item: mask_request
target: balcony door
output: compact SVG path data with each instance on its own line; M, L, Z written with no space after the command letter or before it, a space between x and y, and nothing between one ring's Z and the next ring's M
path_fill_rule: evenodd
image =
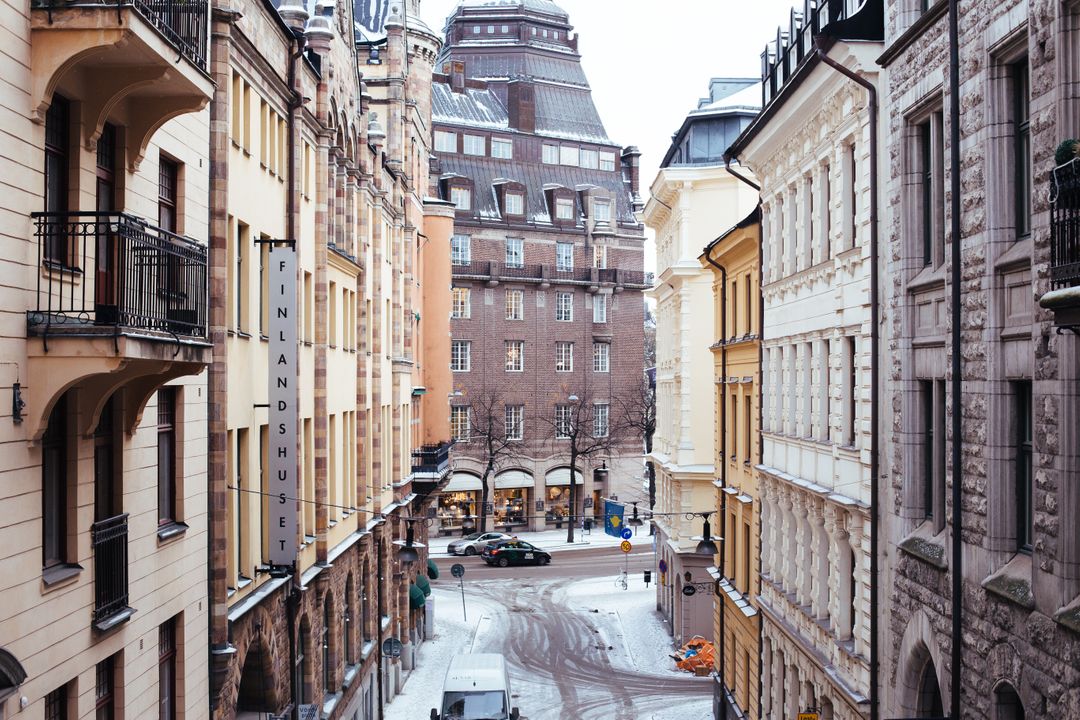
M113 518L121 514L120 492L121 450L117 432L116 401L113 397L107 403L102 411L98 425L94 433L94 463L95 523L100 523Z
M99 216L95 234L95 319L100 324L116 324L119 320L119 300L120 294L118 264L118 238L111 230L114 224L111 217ZM117 146L116 142L117 132L115 126L105 123L97 143L96 154L96 210L100 213L113 213L118 210L117 195L116 163Z

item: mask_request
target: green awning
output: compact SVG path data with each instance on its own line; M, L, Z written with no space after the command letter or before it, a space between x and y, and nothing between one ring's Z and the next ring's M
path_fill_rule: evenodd
M423 574L419 574L416 579L415 584L423 593L425 597L429 596L431 593L431 587L427 578Z
M428 558L427 563L427 574L428 578L433 579L438 579L440 574L437 566L433 559Z
M410 609L414 610L423 608L425 605L425 596L422 590L415 584L410 584L409 591L409 601Z

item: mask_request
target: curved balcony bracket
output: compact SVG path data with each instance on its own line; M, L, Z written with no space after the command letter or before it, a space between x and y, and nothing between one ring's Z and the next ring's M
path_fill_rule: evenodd
M101 74L96 74L85 83L82 104L83 125L86 129L85 146L87 150L94 150L105 123L120 107L127 97L163 78L168 72L167 68L159 67L132 68L122 76Z
M131 104L128 115L129 121L127 128L129 167L130 172L136 172L145 156L146 150L153 136L160 127L170 120L184 114L197 112L203 109L209 101L209 97L178 96L169 98L165 97L153 103Z

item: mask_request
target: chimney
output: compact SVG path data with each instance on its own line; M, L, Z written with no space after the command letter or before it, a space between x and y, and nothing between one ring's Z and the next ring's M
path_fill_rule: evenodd
M644 206L641 200L640 193L640 161L641 151L635 146L628 146L622 150L621 158L624 180L629 184L633 204L635 212L639 210Z
M534 88L532 81L521 79L514 79L509 82L507 88L507 103L509 118L509 123L511 127L526 133L534 133L536 128L536 110Z
M451 62L450 77L452 92L459 93L464 93L466 81L465 70L465 63L462 61L455 61Z

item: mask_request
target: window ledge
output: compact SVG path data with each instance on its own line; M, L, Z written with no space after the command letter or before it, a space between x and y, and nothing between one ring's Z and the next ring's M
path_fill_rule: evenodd
M95 631L102 634L111 632L125 623L129 621L136 611L129 606L126 606L109 616L94 623L93 627Z
M46 589L52 589L67 583L76 579L84 568L80 565L72 563L56 565L43 569L42 574L42 579Z
M1032 557L1025 553L1017 553L1004 567L984 580L981 585L986 590L1026 609L1034 609L1035 605L1031 584L1032 568Z
M322 706L322 718L326 719L330 717L342 696L342 693L339 691L327 697Z
M933 534L932 523L927 521L920 524L915 530L899 543L898 547L902 551L922 561L941 569L947 569L946 550L944 542L944 530L936 535Z
M1073 602L1057 611L1054 616L1055 621L1069 629L1080 634L1080 597L1073 601Z
M1019 270L1030 268L1033 249L1031 237L1025 236L1014 241L1011 246L1000 255L994 264L995 270L1002 273L1010 271Z
M179 521L175 521L159 526L157 532L158 542L161 543L167 542L177 537L183 536L189 528L187 524Z
M251 585L253 581L252 579L242 575L238 575L237 590L242 590Z
M945 262L936 267L930 266L926 266L911 279L907 284L907 291L914 293L929 291L935 289L944 288L946 277Z

